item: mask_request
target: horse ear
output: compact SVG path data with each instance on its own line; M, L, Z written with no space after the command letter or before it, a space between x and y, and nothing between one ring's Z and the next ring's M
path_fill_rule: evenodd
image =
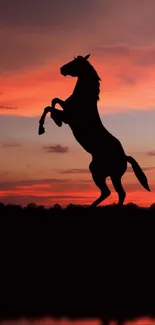
M89 54L85 56L84 59L87 60L90 56L92 54Z

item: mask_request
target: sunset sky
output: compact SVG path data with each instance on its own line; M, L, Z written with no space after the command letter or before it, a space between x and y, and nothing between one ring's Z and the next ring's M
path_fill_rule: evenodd
M102 80L100 87L101 91L98 107L103 124L112 134L119 138L124 147L126 154L131 155L137 160L147 175L151 193L144 190L130 169L126 173L123 178L123 184L127 194L125 202L133 202L143 206L148 206L155 202L155 18L155 0L149 0L28 0L1 0L0 13L0 118L0 153L1 157L0 180L0 201L6 203L13 203L25 205L31 202L48 206L58 203L64 206L70 203L83 204L90 204L100 193L98 189L93 182L88 167L92 157L76 142L68 125L58 128L48 116L45 125L46 133L38 137L38 124L40 116L45 106L50 105L51 98L58 97L64 100L72 93L77 78L63 77L60 73L60 67L75 56L91 54L89 61L95 68ZM113 193L103 204L117 202L117 195L113 190L110 180L107 180Z

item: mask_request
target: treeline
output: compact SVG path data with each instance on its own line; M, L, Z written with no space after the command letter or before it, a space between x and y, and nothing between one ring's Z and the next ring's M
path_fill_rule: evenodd
M58 204L54 204L54 205L50 207L46 207L42 205L38 205L34 203L29 203L27 206L23 207L19 205L11 204L5 204L0 202L0 215L2 216L5 214L17 213L19 215L20 213L30 215L28 214L33 213L33 216L37 214L44 215L42 214L54 216L57 215L62 215L66 216L71 214L72 216L72 213L77 214L80 219L81 215L85 217L87 216L94 215L95 218L96 216L96 212L98 216L101 215L105 214L106 216L113 215L116 213L119 213L119 215L129 215L134 213L140 215L148 214L151 215L154 213L155 209L155 203L151 204L150 207L142 207L137 205L133 203L132 202L127 204L120 208L117 204L113 204L104 206L99 206L96 208L91 208L90 206L86 206L70 204L66 207L62 207Z
M5 205L0 203L0 256L1 260L0 285L0 318L4 319L22 317L40 317L49 315L53 317L85 318L118 319L120 323L127 319L146 316L153 317L155 313L155 303L154 299L155 287L155 205L145 209L132 204L121 207L115 205L100 207L93 209L87 207L70 205L65 208L56 205L50 208L30 204L26 207L11 205Z

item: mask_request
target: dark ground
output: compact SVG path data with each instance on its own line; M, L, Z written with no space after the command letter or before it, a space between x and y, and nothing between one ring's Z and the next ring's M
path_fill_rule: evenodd
M52 317L117 319L121 321L136 317L155 316L155 265L155 207L153 206L147 209L143 209L133 205L128 205L121 208L115 206L100 207L96 209L77 207L70 205L65 210L58 206L48 209L41 207L30 206L26 208L0 204L0 255L1 259L0 288L0 319L18 318L22 316L37 318L48 315Z

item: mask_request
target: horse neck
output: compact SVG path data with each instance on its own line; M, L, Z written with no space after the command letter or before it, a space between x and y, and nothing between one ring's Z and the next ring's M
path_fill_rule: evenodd
M73 93L74 97L75 97L80 100L88 102L96 102L97 105L99 90L99 85L97 80L91 80L93 79L88 77L90 76L84 77L86 76L81 76L83 77L78 77L78 79L75 87Z
M86 117L88 124L93 125L97 128L96 132L101 132L99 131L105 132L105 135L109 134L109 133L102 123L101 119L99 114L97 105L98 97L97 91L96 92L96 96L92 96L94 93L93 87L96 87L97 90L97 81L96 84L93 80L90 84L88 78L86 79L81 78L83 79L78 78L77 82L72 95L73 95L74 100L79 103L80 101L80 105L78 105L78 110L79 112L81 107L81 109L83 118ZM88 116L89 114L89 119L87 118Z

